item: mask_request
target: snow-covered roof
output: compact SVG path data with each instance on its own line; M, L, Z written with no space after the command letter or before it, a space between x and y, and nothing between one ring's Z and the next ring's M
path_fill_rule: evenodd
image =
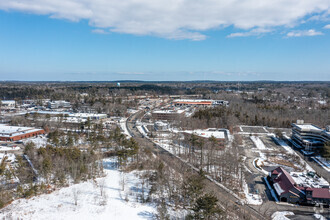
M320 128L312 124L293 124L294 126L303 131L314 131L321 132L324 131Z
M31 127L25 127L13 126L9 126L5 124L0 124L0 136L5 137L11 137L23 134L28 133L34 132L42 130L43 129L38 129Z
M160 114L158 113L167 114L180 114L184 112L184 110L156 110L151 113L157 113Z
M196 130L191 130L183 131L187 133L192 133L198 135L198 136L206 138L210 138L212 136L218 139L225 139L225 135L226 131L222 129L209 129L201 130L203 129L200 129Z

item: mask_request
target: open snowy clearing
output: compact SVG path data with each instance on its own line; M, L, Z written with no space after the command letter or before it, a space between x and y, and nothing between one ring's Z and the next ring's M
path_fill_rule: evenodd
M91 181L85 182L61 189L50 194L42 195L28 199L22 199L14 201L13 203L1 210L0 217L2 219L63 219L147 219L151 219L156 212L156 208L149 205L136 202L139 180L134 173L137 172L126 173L123 179L122 173L115 168L114 160L105 159L104 164L106 177L97 179L97 185ZM122 191L122 186L120 183L125 178L125 191ZM102 184L104 189L103 196L101 196L101 188ZM77 195L77 205L75 205L74 195Z
M266 147L259 137L255 136L250 136L250 138L253 142L256 147L260 150L266 150Z
M257 205L261 205L263 201L262 200L260 196L261 195L249 193L249 191L247 183L244 180L243 189L244 193L246 198L245 199L248 204Z
M127 118L122 118L121 117L120 122L119 124L121 129L124 135L125 134L129 139L131 136L128 131L126 125Z
M36 136L38 137L34 137L28 138L23 140L23 142L25 145L31 142L35 144L35 147L40 148L40 147L44 147L48 144L47 143L48 138L45 136Z
M273 215L271 216L273 220L291 220L285 216L291 216L295 214L292 212L287 211L283 211L281 212L277 212L273 213Z

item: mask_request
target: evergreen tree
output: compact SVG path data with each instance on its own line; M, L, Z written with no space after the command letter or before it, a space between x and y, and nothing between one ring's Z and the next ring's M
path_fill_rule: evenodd
M209 194L205 194L205 195L197 199L195 204L192 209L194 213L192 214L193 219L219 219L220 215L221 215L222 211L218 205L217 206L218 199L213 195Z

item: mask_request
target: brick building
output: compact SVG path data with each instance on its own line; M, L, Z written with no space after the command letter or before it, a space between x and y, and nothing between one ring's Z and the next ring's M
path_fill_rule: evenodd
M45 132L43 129L39 129L30 127L25 127L11 126L3 124L0 124L0 141L16 141L27 138L32 137L39 135L46 133Z

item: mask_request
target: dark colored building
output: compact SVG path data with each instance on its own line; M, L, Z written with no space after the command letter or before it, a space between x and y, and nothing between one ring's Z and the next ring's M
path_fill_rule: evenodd
M292 203L297 204L320 204L329 205L330 201L330 193L329 188L315 188L305 187L297 184L288 172L281 167L278 167L270 172L270 179L273 186L276 192L279 197L280 201Z

